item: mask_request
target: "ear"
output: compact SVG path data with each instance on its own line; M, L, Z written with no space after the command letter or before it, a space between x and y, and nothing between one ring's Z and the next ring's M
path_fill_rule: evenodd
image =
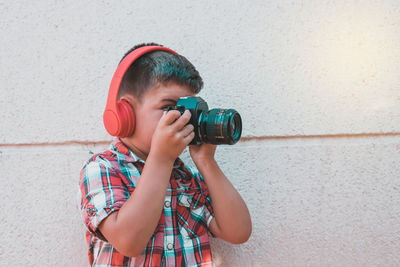
M133 110L135 110L139 103L139 101L132 96L128 95L123 95L125 96L120 97L120 100L119 101L123 100L127 102L131 106Z
M134 99L128 96L125 96L120 98L117 105L121 124L121 128L117 136L121 138L126 137L132 136L134 132L135 128L135 116L134 109L135 103Z

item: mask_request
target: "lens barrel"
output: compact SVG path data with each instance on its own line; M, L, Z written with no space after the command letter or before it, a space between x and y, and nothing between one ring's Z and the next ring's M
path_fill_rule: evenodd
M226 144L233 145L240 140L242 129L242 121L238 112L233 109L220 109L218 108L209 110L208 105L201 97L181 97L177 102L176 106L169 107L165 110L175 109L180 111L182 115L185 109L189 110L191 113L189 124L193 124L195 136L189 145L198 145L203 143L216 144Z
M200 114L198 122L199 124L199 132L200 138L204 143L217 144L227 144L232 145L239 141L241 136L242 128L242 122L241 118L239 114L236 110L232 109L212 109L210 110L204 111Z

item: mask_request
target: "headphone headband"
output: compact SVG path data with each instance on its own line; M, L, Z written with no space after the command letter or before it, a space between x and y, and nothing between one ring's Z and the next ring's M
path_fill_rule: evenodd
M120 107L118 100L118 94L121 83L124 76L126 72L133 63L136 60L143 55L150 52L155 51L164 51L172 53L177 54L176 52L168 48L159 46L144 46L134 50L130 53L121 61L116 70L114 74L111 82L108 96L107 101L106 108L103 115L103 122L108 133L113 136L124 137L128 136L133 134L134 126L134 117L133 122L126 119L126 116L131 116L128 114L121 114L128 112L133 114L133 112L127 111L127 107Z

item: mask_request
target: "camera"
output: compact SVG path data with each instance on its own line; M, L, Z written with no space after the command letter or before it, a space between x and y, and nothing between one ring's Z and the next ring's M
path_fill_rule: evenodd
M189 124L193 124L195 136L189 145L206 143L213 144L226 144L233 145L240 140L242 129L242 121L238 112L233 109L223 109L217 108L209 110L208 105L201 97L181 97L175 106L169 106L165 109L166 111L173 110L178 110L182 115L186 109L191 112L191 118Z

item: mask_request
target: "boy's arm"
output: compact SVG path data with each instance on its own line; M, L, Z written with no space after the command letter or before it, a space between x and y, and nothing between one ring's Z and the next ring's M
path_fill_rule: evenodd
M99 226L99 230L107 240L110 243L121 253L126 256L134 257L140 254L144 249L155 230L159 221L173 163L165 162L161 162L155 157L149 156L145 165L140 179L134 191L130 197L123 205L120 210L114 212L104 219Z
M209 225L210 231L217 237L234 244L242 243L247 241L251 235L252 227L250 215L247 207L240 195L233 186L221 170L214 158L216 146L208 144L203 144L200 146L190 146L190 152L191 156L198 169L206 182L211 199L214 212L214 219L212 219Z
M152 138L151 150L148 156L139 181L134 191L130 197L123 205L119 211L114 212L104 219L99 228L104 237L121 253L126 256L134 257L138 255L143 251L154 232L156 228L160 218L171 173L174 161L193 138L194 136L192 125L186 125L190 118L190 112L186 112L182 117L178 111L170 111L162 117Z

